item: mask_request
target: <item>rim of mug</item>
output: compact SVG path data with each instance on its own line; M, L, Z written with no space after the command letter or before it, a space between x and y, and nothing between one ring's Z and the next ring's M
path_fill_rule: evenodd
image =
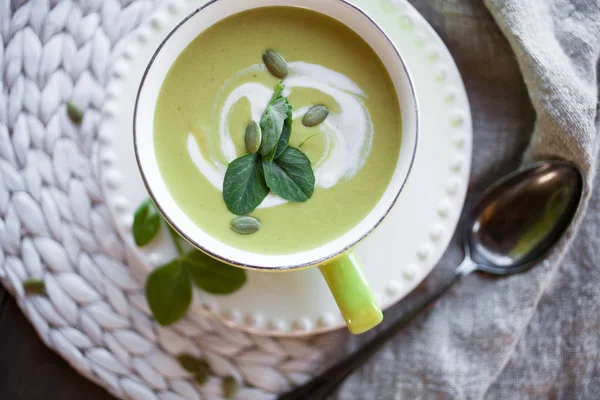
M264 266L240 262L230 259L207 248L195 240L176 224L169 216L154 194L143 167L139 150L137 129L137 117L140 99L146 79L156 59L165 45L182 26L192 18L212 5L223 0L210 0L193 11L172 28L156 49L144 71L135 100L133 120L133 131L135 158L144 184L152 201L166 222L185 240L194 247L221 262L244 269L266 271L281 271L296 270L315 266L337 257L349 251L373 232L389 214L394 207L413 169L420 135L420 125L419 108L413 79L400 52L382 27L367 13L359 7L346 0L333 0L353 9L367 19L371 25L377 29L393 50L402 68L407 81L412 103L410 109L414 117L415 124L414 142L410 154L410 159L407 170L392 200L387 206L385 212L373 223L371 227L350 243L328 255L306 262L288 265L272 266ZM239 13L229 15L214 22L209 27L227 18ZM332 16L328 16L345 25L355 33L354 29ZM383 63L388 73L392 74L388 67ZM263 6L248 8L253 9L263 8ZM285 5L284 7L299 7L292 5ZM292 257L294 253L282 255ZM325 15L317 10L309 10ZM396 86L394 91L398 92ZM404 113L404 109L400 111Z

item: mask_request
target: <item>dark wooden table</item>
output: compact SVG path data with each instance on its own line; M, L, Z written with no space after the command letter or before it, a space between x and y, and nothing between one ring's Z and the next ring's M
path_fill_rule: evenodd
M111 400L115 399L101 388L81 376L53 351L47 348L39 338L34 329L24 316L12 297L0 285L0 400L7 400Z

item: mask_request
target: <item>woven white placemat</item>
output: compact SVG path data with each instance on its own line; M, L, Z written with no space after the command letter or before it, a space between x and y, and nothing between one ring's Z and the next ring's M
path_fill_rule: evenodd
M267 399L307 379L323 365L328 344L339 340L336 334L304 339L276 339L254 336L230 329L206 317L193 315L168 328L161 328L151 319L141 284L128 271L124 248L109 217L98 182L97 134L112 58L127 37L159 4L151 0L12 1L0 0L0 77L0 282L10 290L46 345L55 350L82 374L106 388L117 397L150 400L221 398L223 377L233 376L242 384L236 399ZM190 375L179 366L173 357L182 352L205 357L212 368L210 380L203 386L196 385ZM46 282L47 296L26 296L21 283L28 278L41 278ZM86 111L81 127L74 126L66 115L65 102L70 100Z

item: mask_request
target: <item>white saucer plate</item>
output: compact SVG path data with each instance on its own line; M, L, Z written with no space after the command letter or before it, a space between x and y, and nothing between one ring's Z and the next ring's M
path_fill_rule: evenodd
M393 211L378 229L355 249L371 285L384 310L411 292L431 271L443 254L457 225L464 202L468 183L472 146L472 131L470 110L464 86L453 59L441 40L427 22L406 1L372 0L353 0L355 4L366 12L386 31L401 53L412 75L419 104L421 121L420 137L413 171ZM131 236L132 215L139 204L148 197L135 161L132 130L135 97L144 69L161 41L180 20L203 4L205 0L193 0L185 2L174 1L162 12L155 13L150 24L136 33L123 47L115 63L107 91L103 122L100 130L102 183L107 203L119 231L130 251L130 264L139 279L144 280L152 269L177 255L167 235L163 233L152 245L142 249L136 247ZM343 327L344 323L328 288L317 270L310 269L287 273L248 272L248 281L242 289L232 295L216 296L197 291L191 313L209 313L233 327L257 334L277 336L296 336L314 334Z

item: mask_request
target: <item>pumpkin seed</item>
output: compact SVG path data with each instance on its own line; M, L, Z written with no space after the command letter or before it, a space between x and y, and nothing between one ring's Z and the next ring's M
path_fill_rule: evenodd
M286 63L283 57L278 53L272 50L267 50L263 55L263 61L271 74L278 78L283 79L287 76L288 72L288 68Z
M83 117L82 111L76 106L72 103L67 101L66 105L67 109L67 114L71 121L75 124L80 125L82 121Z
M261 129L259 124L252 120L248 125L245 132L245 143L247 150L251 153L255 153L259 150L262 140L262 134Z
M225 398L230 399L232 399L236 394L238 390L238 383L236 380L233 376L229 376L225 378L224 378L222 382L222 388Z
M36 295L44 294L46 289L44 281L39 279L28 279L23 282L23 288L26 294L34 295L38 294Z
M320 124L328 117L329 111L327 107L323 105L318 105L313 107L309 110L307 112L303 117L302 124L307 127L313 127Z
M259 220L253 217L247 216L244 216L235 218L231 222L231 229L237 233L242 234L251 234L255 233L259 230L261 225Z

